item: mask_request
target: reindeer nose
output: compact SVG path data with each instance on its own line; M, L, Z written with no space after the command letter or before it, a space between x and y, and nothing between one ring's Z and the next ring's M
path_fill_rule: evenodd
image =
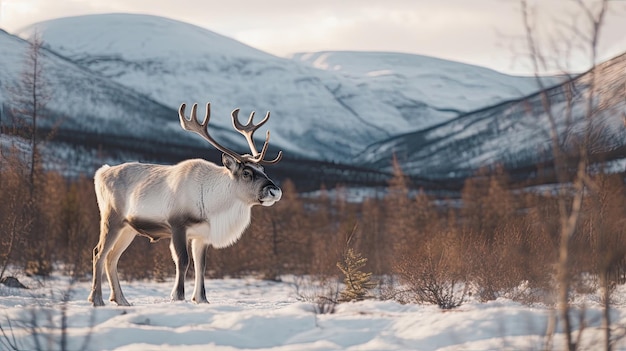
M282 193L281 189L277 187L272 185L273 186L268 186L267 189L269 195L276 198L276 197L279 198L281 197Z

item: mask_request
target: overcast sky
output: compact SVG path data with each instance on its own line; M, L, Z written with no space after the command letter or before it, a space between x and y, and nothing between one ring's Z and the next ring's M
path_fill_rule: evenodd
M389 51L421 54L484 66L507 73L528 74L531 68L520 59L524 51L522 22L518 0L311 0L307 1L293 0L0 0L0 28L12 33L31 23L54 18L87 14L119 12L152 14L188 22L241 41L258 49L280 56L297 52L331 50ZM528 0L536 12L537 25L554 34L555 23L569 26L573 23L583 32L587 24L572 0ZM601 38L600 56L603 60L626 52L626 0L612 0ZM583 69L580 62L574 60L570 69Z

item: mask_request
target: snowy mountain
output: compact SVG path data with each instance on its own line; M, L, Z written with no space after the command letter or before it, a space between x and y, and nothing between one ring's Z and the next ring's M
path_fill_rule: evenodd
M541 101L541 95L537 93L524 98L499 104L462 115L449 121L424 130L395 136L387 140L373 144L363 154L359 161L383 170L391 170L390 155L396 155L404 171L412 175L432 179L461 178L469 176L479 168L501 164L510 169L526 169L543 162L549 162L552 158L551 153L549 120ZM597 101L595 105L591 134L592 154L602 159L611 160L626 159L626 103L623 90L626 83L626 53L597 66L593 70L574 79L571 84L553 87L546 91L552 105L552 110L563 145L572 145L587 129L585 111L592 71L597 75L596 88Z
M204 114L204 102L212 102L211 134L229 147L246 153L247 143L231 126L230 111L239 106L244 116L256 109L259 115L270 109L272 118L264 128L272 131L270 155L283 148L286 158L277 168L285 179L317 179L314 184L353 181L367 184L385 182L393 155L397 156L405 172L428 181L466 177L480 167L501 163L513 167L524 167L545 160L548 148L545 135L545 117L538 113L529 124L525 106L539 104L532 78L509 76L484 68L417 55L367 52L327 52L294 54L291 58L276 57L205 29L165 18L144 15L110 14L64 18L35 24L19 32L22 38L37 30L45 42L44 59L45 72L54 93L48 107L52 115L63 121L49 152L74 172L90 173L102 162L116 163L135 160L170 162L189 157L207 157L216 161L220 154L195 136L180 129L176 110L181 103L200 103L199 115ZM17 82L28 45L21 39L0 31L0 102L5 112L11 108L10 87ZM623 124L618 113L603 117L610 145L601 146L610 152L623 148ZM623 84L624 56L602 65L603 87ZM562 88L555 86L549 93L563 96ZM545 85L552 86L556 78L545 78ZM610 108L621 109L620 102Z
M148 144L154 144L153 140L184 138L191 140L180 128L177 121L171 118L175 111L147 97L84 68L50 50L41 49L39 63L49 99L38 123L42 130L58 129L56 139L71 138L75 140L94 141L94 136L115 134L118 143L125 139L143 140ZM0 46L2 53L0 61L0 122L5 126L9 126L15 107L15 91L21 76L26 69L25 59L30 47L26 41L0 30ZM87 154L67 145L63 147L52 147L47 150L48 155L56 166L62 169L71 168L78 172L90 171L102 162L93 153ZM3 135L3 143L18 142ZM101 159L107 159L105 151ZM151 136L151 140L145 140L147 135Z
M357 86L374 92L379 99L399 111L406 122L413 123L413 130L423 129L438 124L464 113L530 94L537 90L537 84L534 78L509 76L489 69L431 57L409 54L381 52L319 52L315 53L299 53L292 56L293 59L319 69L334 72L351 79ZM556 83L555 78L545 78L547 86Z
M231 123L229 116L231 110L240 106L244 115L255 109L260 113L270 110L272 114L268 127L272 132L272 145L285 149L287 153L329 161L350 162L370 144L409 131L415 131L458 116L461 112L506 99L516 98L531 92L533 88L526 78L511 77L483 68L413 55L361 53L326 53L297 55L292 59L275 57L205 29L165 18L143 15L110 14L65 18L38 23L19 33L24 36L37 29L50 48L80 65L165 105L175 110L181 103L212 102L213 124L228 129ZM246 150L243 138L231 135L217 135L231 143ZM326 63L330 69L320 69Z

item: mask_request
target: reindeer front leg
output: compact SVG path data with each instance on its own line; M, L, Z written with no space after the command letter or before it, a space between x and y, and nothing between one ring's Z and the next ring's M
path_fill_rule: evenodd
M206 296L204 281L204 277L206 262L207 246L202 239L193 239L191 243L194 265L195 281L192 301L199 303L208 303Z
M171 295L171 300L185 300L184 286L185 278L189 263L189 257L187 249L187 245L186 228L181 225L176 226L172 226L172 236L170 244L170 248L176 267L176 279Z

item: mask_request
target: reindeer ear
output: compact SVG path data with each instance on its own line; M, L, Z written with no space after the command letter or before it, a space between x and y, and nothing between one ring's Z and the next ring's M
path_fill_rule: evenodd
M225 167L232 173L233 173L239 168L240 164L240 162L233 157L229 155L224 153L222 156L222 162Z

